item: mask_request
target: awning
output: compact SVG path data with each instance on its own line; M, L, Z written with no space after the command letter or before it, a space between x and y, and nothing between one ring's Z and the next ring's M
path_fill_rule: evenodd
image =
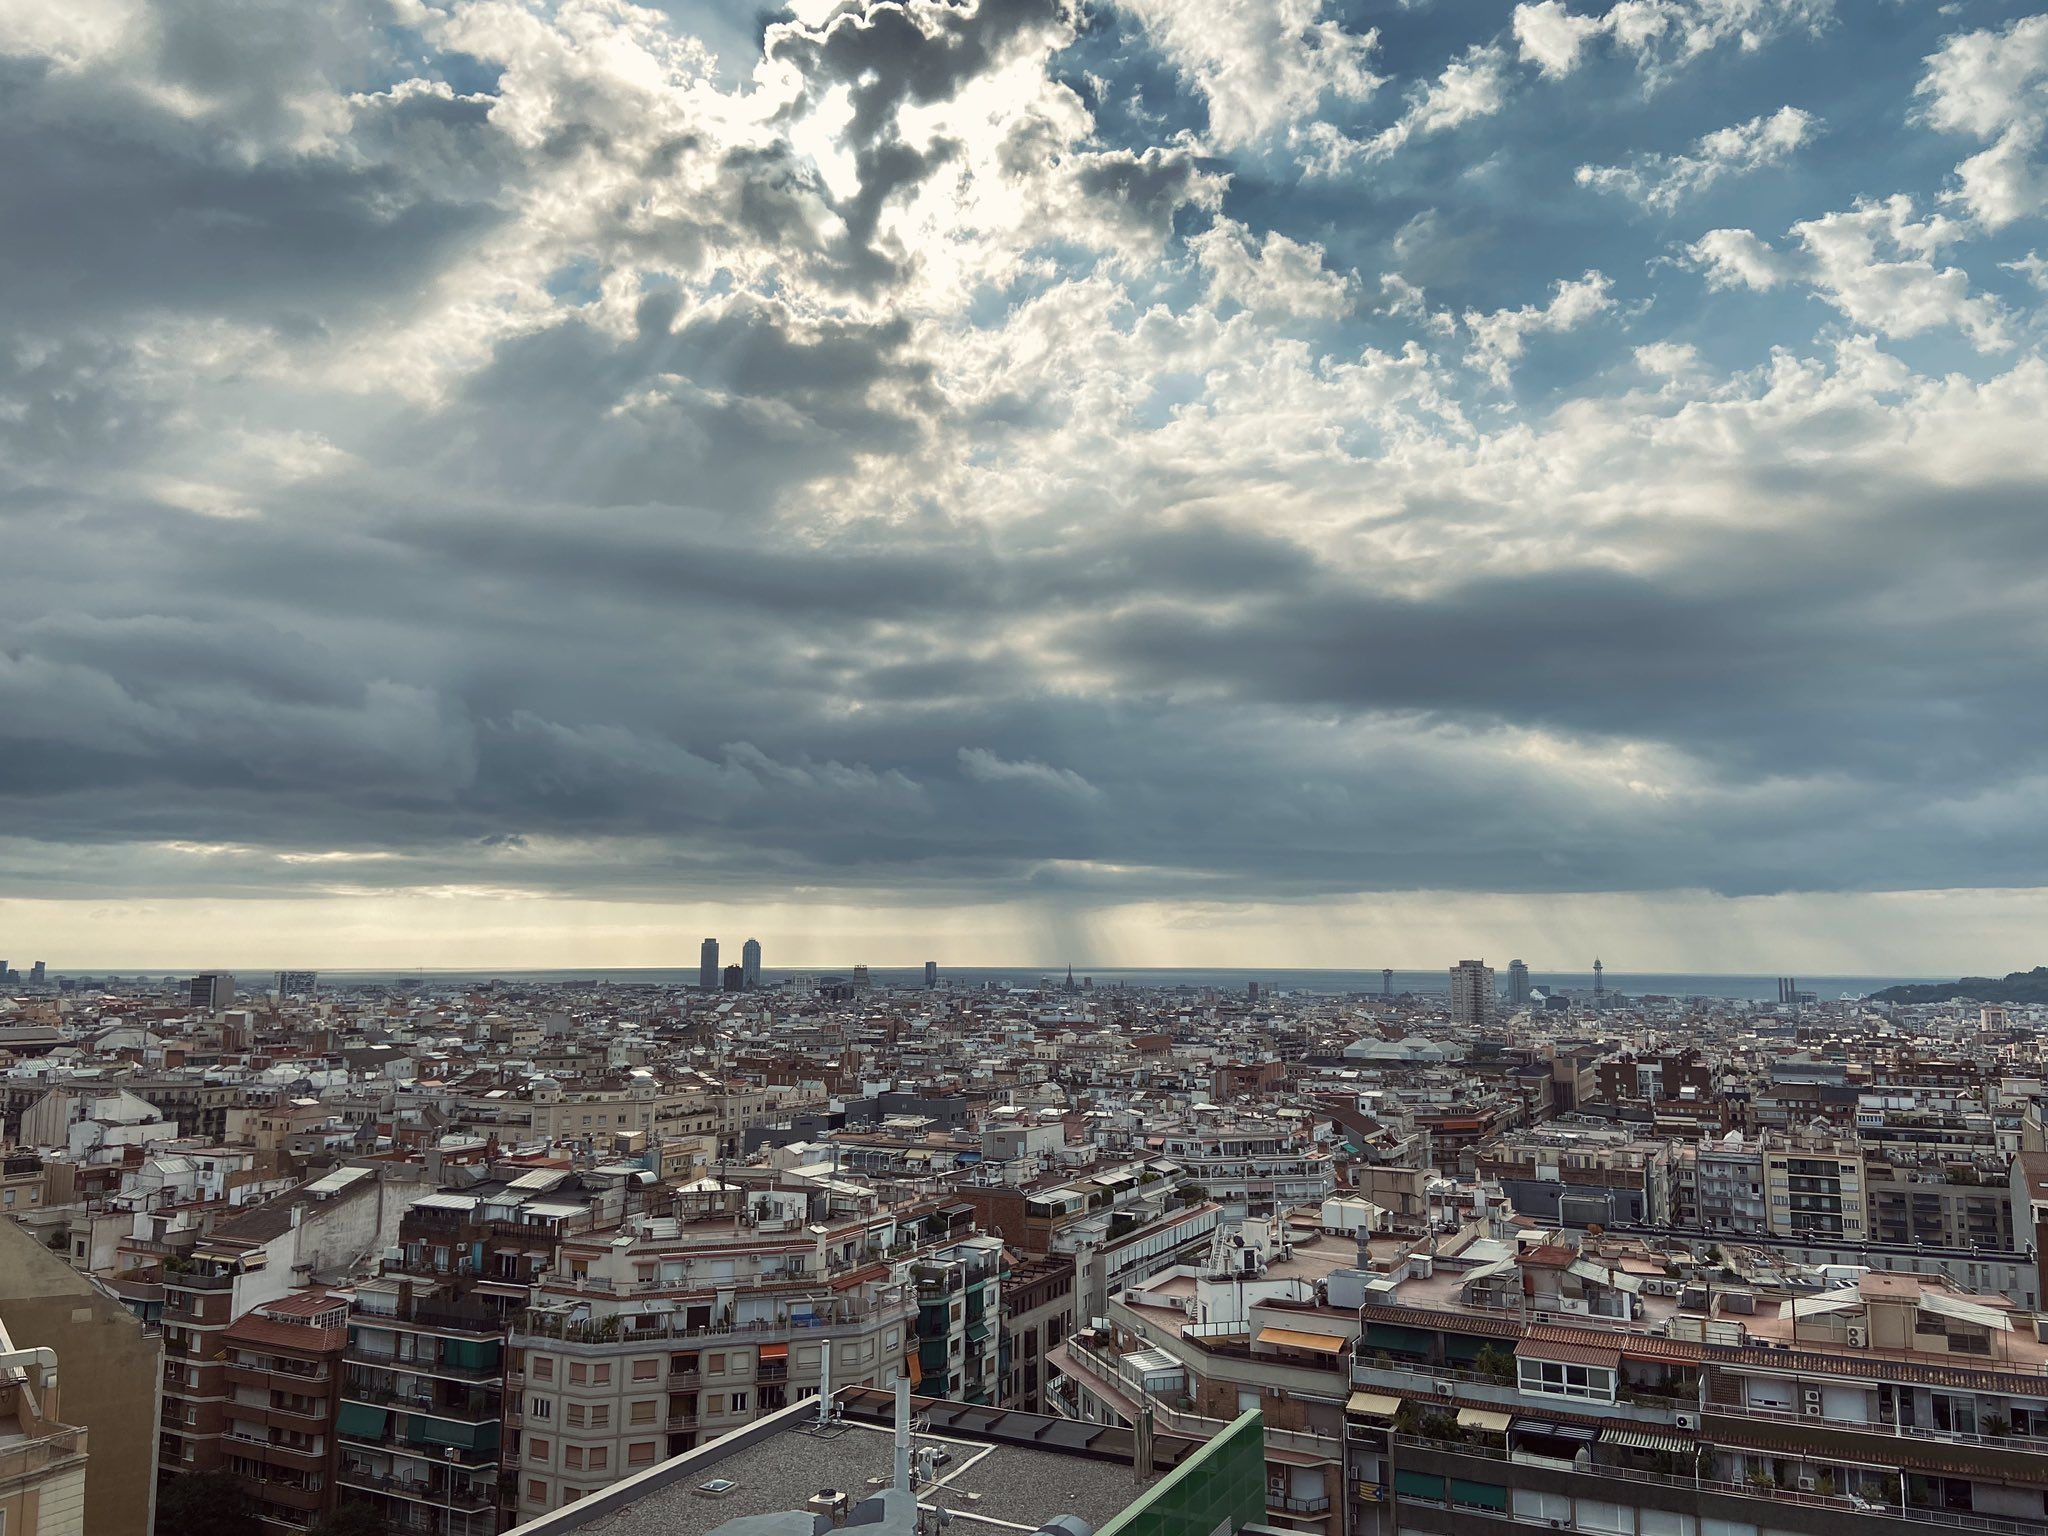
M1463 1407L1458 1410L1457 1422L1460 1427L1477 1429L1490 1433L1505 1433L1511 1421L1511 1416L1508 1412L1472 1407Z
M1257 1334L1257 1342L1282 1348L1305 1350L1328 1354L1345 1354L1351 1346L1344 1338L1280 1328L1264 1328Z
M1697 1449L1696 1443L1676 1435L1632 1427L1610 1425L1602 1428L1599 1433L1600 1443L1680 1455L1693 1455Z
M1346 1402L1346 1413L1360 1416L1392 1418L1400 1409L1403 1399L1393 1395L1355 1390Z
M760 1346L757 1357L762 1361L787 1360L789 1353L789 1345L785 1343L771 1343Z
M1597 1432L1594 1427L1545 1419L1517 1414L1513 1418L1511 1427L1516 1432L1589 1445L1596 1439Z
M2012 1331L2011 1319L2001 1311L1942 1292L1923 1288L1918 1301L1921 1310L1964 1323L1999 1331Z
M339 1433L367 1440L383 1439L388 1412L384 1408L353 1402L342 1402L336 1417L336 1428Z
M907 1355L908 1373L912 1386L915 1387L922 1384L923 1374L920 1358L917 1352L912 1352Z

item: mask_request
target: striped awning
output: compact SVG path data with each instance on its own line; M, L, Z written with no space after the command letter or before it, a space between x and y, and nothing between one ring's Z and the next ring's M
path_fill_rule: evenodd
M1628 1426L1609 1425L1602 1428L1599 1435L1600 1443L1636 1449L1662 1452L1687 1456L1697 1451L1697 1443L1681 1436Z
M1365 1417L1392 1418L1400 1409L1403 1399L1394 1395L1361 1391L1353 1391L1346 1404L1347 1413Z
M1334 1354L1346 1353L1350 1347L1349 1341L1344 1338L1303 1331L1270 1327L1261 1329L1257 1336L1257 1342L1284 1348Z
M1512 1421L1509 1412L1473 1407L1461 1407L1457 1414L1457 1422L1460 1427L1477 1429L1489 1433L1505 1433Z

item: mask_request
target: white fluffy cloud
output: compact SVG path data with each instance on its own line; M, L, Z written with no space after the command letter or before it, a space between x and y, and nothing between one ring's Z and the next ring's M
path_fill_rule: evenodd
M1926 99L1927 120L1941 131L1971 135L1990 146L1957 165L1959 201L1987 228L1997 229L2048 207L2048 167L2040 154L2048 134L2048 16L2036 15L2017 20L2002 30L1986 29L1952 35L1930 59L1917 91Z
M1216 220L1208 230L1189 238L1188 244L1202 270L1208 275L1210 301L1234 303L1256 314L1330 320L1347 313L1353 302L1354 281L1327 269L1321 246L1299 242L1272 230L1257 238L1244 224L1225 218Z
M1588 46L1601 37L1611 38L1616 48L1628 56L1653 85L1700 55L1732 42L1745 51L1754 51L1787 29L1817 29L1833 17L1834 0L1619 0L1598 16L1573 12L1564 0L1524 0L1515 10L1512 26L1523 61L1536 65L1547 77L1561 78L1579 67Z
M1469 357L1496 385L1507 385L1514 365L1524 354L1526 337L1533 334L1557 334L1574 330L1613 306L1610 280L1600 272L1590 270L1578 279L1558 281L1547 303L1485 313L1467 312L1463 321L1472 339Z
M1121 0L1123 7L1142 22L1148 35L1207 104L1210 141L1221 150L1235 149L1301 127L1322 105L1366 100L1383 82L1372 66L1377 34L1347 31L1322 0Z
M1916 220L1911 199L1902 195L1799 222L1789 232L1801 248L1796 254L1779 252L1747 230L1713 230L1687 249L1713 286L1767 290L1793 280L1804 281L1853 323L1890 338L1906 338L1949 327L1964 333L1980 350L1999 350L2010 344L2007 317L1993 298L1975 293L1966 270L1938 263L1942 251L1962 237L1962 227L1938 214Z
M1686 198L1724 178L1783 164L1818 132L1819 120L1811 113L1789 105L1702 136L1687 155L1643 155L1627 166L1580 166L1575 174L1579 185L1620 194L1655 210L1670 211Z

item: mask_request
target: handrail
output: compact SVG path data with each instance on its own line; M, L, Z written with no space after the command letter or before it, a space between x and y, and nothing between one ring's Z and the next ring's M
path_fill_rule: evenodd
M1709 1399L1704 1408L1705 1415L1736 1417L1772 1423L1796 1424L1806 1428L1869 1433L1897 1438L1930 1439L1956 1444L1980 1446L1992 1449L2048 1454L2048 1437L2021 1434L1991 1435L1948 1430L1920 1425L1901 1426L1894 1421L1847 1420L1834 1413L1820 1416L1762 1405L1719 1403Z
M1633 1483L1649 1483L1775 1503L1793 1503L1871 1517L1897 1519L1917 1524L1947 1524L1962 1529L2009 1533L2013 1536L2048 1536L2048 1523L2008 1520L1937 1509L1930 1506L1881 1504L1845 1495L1827 1495L1774 1487L1762 1487L1703 1476L1689 1478L1595 1463L1576 1467L1578 1475L1607 1475ZM1512 1461L1512 1454L1505 1449L1466 1442L1445 1442L1396 1432L1391 1438L1396 1445L1433 1452L1481 1457L1497 1461Z

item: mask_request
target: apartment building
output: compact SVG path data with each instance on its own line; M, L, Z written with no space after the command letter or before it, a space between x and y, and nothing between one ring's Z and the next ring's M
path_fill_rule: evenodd
M4 1323L0 1324L0 1383L0 1530L27 1536L117 1536L116 1530L87 1523L88 1430L60 1417L59 1356L46 1348L20 1352Z
M1002 1333L1001 1287L1005 1267L1002 1239L984 1234L934 1248L910 1266L917 1304L916 1349L910 1369L913 1385L927 1394L984 1405L999 1403L1007 1370L1007 1344Z
M1927 1277L1865 1274L1855 1288L1754 1299L1750 1312L1723 1311L1698 1287L1678 1298L1656 1297L1631 1325L1513 1316L1472 1304L1470 1273L1436 1266L1367 1301L1345 1409L1346 1493L1357 1532L1516 1533L1533 1526L1598 1532L1811 1536L1981 1530L2039 1536L2048 1486L2048 1358L2033 1319L2000 1298L1965 1295Z
M1770 1138L1764 1149L1764 1183L1770 1233L1776 1235L1861 1242L1869 1231L1864 1179L1864 1156L1860 1145L1836 1141Z
M506 1419L504 1400L506 1306L431 1278L389 1274L359 1283L348 1323L345 1370L336 1420L339 1459L336 1477L341 1499L368 1502L391 1529L433 1536L490 1536L500 1528L499 1469Z
M1254 1213L1322 1202L1335 1188L1334 1162L1329 1150L1311 1143L1307 1119L1266 1123L1245 1121L1165 1134L1151 1139L1156 1156L1171 1164L1185 1181L1201 1188L1212 1201L1241 1205Z
M1947 1249L1989 1249L2009 1252L2014 1246L2014 1214L2009 1185L2010 1160L2001 1153L1958 1154L1926 1153L1896 1147L1867 1149L1864 1174L1869 1240L1892 1244L1916 1243Z
M871 1209L864 1215L832 1217L829 1190L756 1190L737 1208L738 1191L721 1189L695 1195L708 1207L693 1215L635 1217L620 1226L563 1239L558 1267L535 1287L534 1303L511 1332L504 1472L508 1509L520 1520L532 1519L817 1391L828 1372L833 1386L888 1386L910 1369L919 1308L908 1265L928 1239L907 1218Z
M154 1520L163 1341L155 1330L138 1321L110 1288L80 1274L16 1223L0 1221L0 1325L16 1349L50 1349L63 1367L63 1422L85 1430L101 1453L87 1459L84 1474L84 1529L93 1536L145 1536ZM21 1454L23 1476L45 1464L69 1460L46 1449ZM13 1486L4 1462L12 1450L0 1451L0 1486ZM40 1405L46 1417L55 1417L55 1405L45 1398ZM22 1522L14 1518L3 1529L18 1532Z
M336 1426L350 1299L346 1293L305 1292L257 1307L222 1330L220 1374L226 1391L219 1468L240 1480L259 1519L274 1530L302 1529L335 1509Z
M1671 1143L1638 1140L1629 1132L1575 1122L1569 1127L1547 1127L1506 1137L1479 1153L1475 1162L1480 1177L1498 1182L1517 1210L1540 1221L1574 1227L1629 1224L1664 1225L1670 1221L1676 1156Z

